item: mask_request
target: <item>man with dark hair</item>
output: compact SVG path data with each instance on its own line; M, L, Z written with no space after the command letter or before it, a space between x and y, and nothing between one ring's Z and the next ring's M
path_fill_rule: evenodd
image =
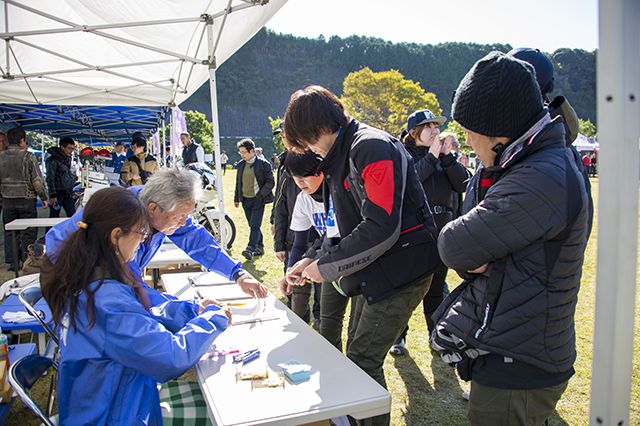
M47 150L48 156L45 162L46 172L46 178L50 199L49 205L50 211L49 217L59 217L61 208L64 208L67 217L71 217L75 211L75 205L73 197L73 187L77 181L77 177L71 169L71 156L76 146L74 140L69 137L62 137L59 142L59 147L52 147Z
M550 416L574 372L573 365L576 358L574 317L588 233L588 205L584 182L565 143L565 129L561 119L552 119L544 105L533 69L529 64L499 52L492 52L477 62L462 80L456 92L452 109L453 118L466 130L468 141L484 165L475 183L473 200L465 200L465 214L444 226L438 238L438 247L443 262L466 279L443 303L433 317L436 326L431 341L433 347L442 352L446 360L456 363L463 378L472 382L468 417L472 425L502 424L517 425L541 425Z
M48 206L48 197L35 155L27 150L26 134L23 128L17 127L8 131L8 149L0 153L0 190L3 200L3 226L16 219L31 218L37 218L36 197L40 197L43 203L43 209ZM19 243L19 252L13 254L10 233L5 231L4 235L5 245L5 262L9 264L18 263L26 258L26 252L28 245L33 244L37 237L37 228L31 228L20 232L17 239Z
M204 150L203 150L202 146L191 140L190 134L185 132L180 134L180 139L183 145L182 156L183 163L185 166L189 164L196 163L200 163L204 164L205 160Z
M292 94L285 114L284 129L288 146L299 152L310 150L324 158L318 171L325 173L323 199L327 213L327 234L339 237L337 244L330 247L324 246L313 256L305 257L290 269L286 279L290 285L304 285L306 279L316 282L336 281L345 295L353 297L349 335L346 350L348 357L382 386L386 386L383 368L385 356L406 325L414 310L428 291L437 262L435 224L410 156L399 141L383 131L368 126L350 118L338 98L328 90L319 86L309 86ZM372 418L372 424L389 424L389 414Z
M131 151L133 155L124 162L121 173L121 180L128 186L144 185L153 173L159 170L159 166L154 156L147 153L147 141L145 136L141 132L137 132L132 135Z
M234 204L236 208L242 203L244 213L251 230L247 247L241 254L249 261L254 256L259 256L264 254L263 234L260 228L264 214L265 204L274 202L273 190L275 183L271 164L267 161L260 158L256 155L254 142L250 139L243 139L237 143L238 150L242 159L237 166L237 173L234 197Z

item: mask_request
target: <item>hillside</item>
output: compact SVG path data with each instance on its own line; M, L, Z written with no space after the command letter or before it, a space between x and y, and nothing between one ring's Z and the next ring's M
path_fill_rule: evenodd
M407 78L420 82L423 88L436 94L445 115L449 115L453 92L461 79L474 62L492 50L509 51L510 45L485 45L461 43L429 44L393 43L379 39L357 36L310 39L279 34L263 29L217 70L220 117L220 130L223 137L249 136L256 137L268 137L270 133L267 117L281 115L293 90L312 83L322 84L340 95L344 78L351 72L366 66L377 72L396 68ZM556 94L561 94L568 98L580 117L595 122L595 53L581 50L560 49L551 53L556 69ZM179 107L184 110L198 110L210 117L209 89L207 82Z

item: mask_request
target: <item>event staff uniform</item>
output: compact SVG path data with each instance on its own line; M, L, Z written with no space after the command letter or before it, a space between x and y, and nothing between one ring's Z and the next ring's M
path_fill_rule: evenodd
M131 286L112 279L105 279L103 283L95 280L89 287L94 292L95 322L91 327L87 313L87 292L81 292L75 314L76 327L69 327L67 314L60 329L59 399L58 411L61 424L86 425L131 425L135 424L162 425L162 414L157 384L179 377L194 365L210 347L215 338L228 327L228 318L222 309L215 305L209 305L198 315L199 305L191 301L171 300L153 306L147 311Z
M142 271L160 248L167 237L190 257L206 268L216 271L234 282L242 272L241 263L231 258L220 247L215 239L209 232L190 217L188 217L184 226L178 229L171 235L166 235L161 232L156 231L146 240L140 244L134 260L129 262L129 267L138 279L142 282ZM71 218L56 225L46 234L45 241L49 258L55 263L57 253L67 236L78 229L77 222L82 220L83 209L79 209ZM177 300L173 296L151 289L147 288L152 303L158 304L165 300ZM139 196L142 186L128 188L134 193Z

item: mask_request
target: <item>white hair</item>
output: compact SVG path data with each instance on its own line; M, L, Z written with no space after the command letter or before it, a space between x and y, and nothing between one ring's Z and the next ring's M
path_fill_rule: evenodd
M140 199L146 207L151 203L155 203L164 211L173 211L180 202L191 202L195 203L199 195L201 188L201 178L195 173L175 168L164 168L153 174L146 183L140 194Z

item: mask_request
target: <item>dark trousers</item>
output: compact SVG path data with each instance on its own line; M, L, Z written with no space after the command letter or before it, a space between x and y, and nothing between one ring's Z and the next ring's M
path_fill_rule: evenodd
M249 241L246 248L253 250L259 247L264 247L263 236L261 228L265 207L264 201L255 197L249 198L243 197L242 202L242 206L248 223L250 227Z
M443 301L446 294L448 294L448 287L446 290L446 280L448 268L441 262L437 269L434 271L432 284L423 300L423 310L426 321L429 334L433 331L435 325L431 317ZM406 338L409 328L408 324L407 326L401 335L398 339L397 343L401 340Z
M558 401L567 387L568 381L547 388L516 390L502 389L485 386L472 381L471 386L468 416L471 426L541 426L553 412Z
M26 253L28 245L33 244L37 237L37 228L30 228L22 231L6 231L6 225L16 219L37 218L36 200L29 198L3 198L3 225L5 225L4 239L5 257L5 263L13 264L14 256L12 245L12 233L17 232L16 239L18 246L17 260L21 261L26 259Z
M323 282L321 286L320 321L320 331L321 335L341 352L343 351L342 338L343 322L349 298L344 296L337 291L331 282Z
M74 198L70 195L63 194L65 195L58 195L57 200L57 204L55 208L53 206L49 206L49 218L56 218L60 217L60 212L63 207L67 217L71 217L75 212L75 202Z
M302 286L294 286L292 290L291 309L305 322L309 323L311 315L311 311L309 306L309 302L311 298L311 294L313 289L313 316L316 320L320 320L320 309L321 303L320 299L321 285L319 282Z
M427 293L432 280L432 274L416 284L403 289L389 298L369 305L362 294L352 298L347 347L347 357L381 385L386 388L383 365L388 351L406 326L414 310ZM386 414L361 421L367 425L390 425L390 414Z

